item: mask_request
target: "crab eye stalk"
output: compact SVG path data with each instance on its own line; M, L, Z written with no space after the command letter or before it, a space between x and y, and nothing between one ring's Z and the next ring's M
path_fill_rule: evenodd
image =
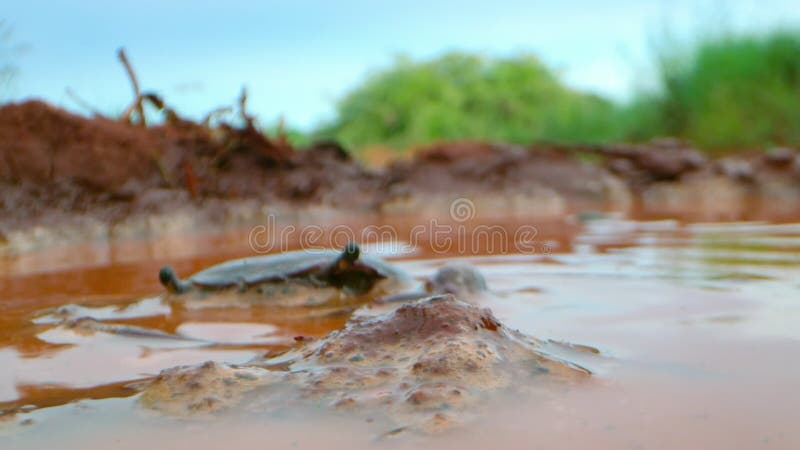
M180 280L174 270L170 266L165 266L159 272L159 281L170 293L179 294L187 291L191 288L190 283Z
M360 254L360 249L358 245L354 242L349 242L345 247L342 254L342 259L351 263L355 262L359 258Z

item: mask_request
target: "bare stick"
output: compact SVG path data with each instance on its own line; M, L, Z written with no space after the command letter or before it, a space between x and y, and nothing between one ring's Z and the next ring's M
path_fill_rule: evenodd
M240 106L240 112L241 116L244 121L247 128L251 129L255 129L254 123L254 119L247 112L246 104L247 106L248 95L246 87L243 87L242 90L239 102Z
M134 104L128 109L123 117L127 119L130 123L130 115L135 108L140 118L140 126L146 127L146 122L140 89L137 77L126 55L124 48L120 48L118 52L118 57L125 68L128 75L131 81L134 92L135 98Z
M233 113L233 107L220 107L208 113L203 120L202 123L204 127L208 128L213 120L225 114Z
M286 131L285 119L284 116L280 116L278 124L277 134L278 146L282 148L290 148L291 146L288 139L288 135Z

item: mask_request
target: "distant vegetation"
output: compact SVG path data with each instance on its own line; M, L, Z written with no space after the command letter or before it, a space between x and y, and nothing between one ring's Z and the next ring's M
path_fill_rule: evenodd
M4 20L0 20L0 100L6 98L9 83L16 72L16 67L12 62L18 49L10 45L11 37L11 29Z
M739 35L731 34L704 39L687 51L673 50L660 54L658 63L661 92L640 98L638 108L649 110L650 123L634 123L630 136L645 137L654 133L674 135L692 141L702 148L713 150L728 150L758 147L776 144L800 145L800 32L781 30L762 35Z
M780 145L800 145L800 32L778 30L765 34L730 34L705 37L686 49L670 48L655 55L658 89L653 92L641 92L628 104L622 105L566 87L554 73L533 56L493 59L458 53L445 55L435 60L419 62L401 58L391 67L373 75L338 102L336 119L318 131L316 136L338 139L348 147L359 150L371 147L386 147L398 150L439 140L466 139L484 139L526 144L537 141L584 142L641 141L668 135L686 139L707 150L719 151Z
M620 137L615 122L615 105L601 98L577 92L564 86L551 71L533 56L527 55L506 59L489 59L467 54L451 53L429 62L415 62L405 58L398 59L392 68L374 75L338 103L336 120L318 133L323 136L336 138L349 147L358 148L380 146L402 149L439 140L480 139L525 143L537 140L580 141L610 141Z
M337 102L335 118L309 134L275 124L265 128L273 134L280 131L294 145L304 146L317 139L334 139L359 153L371 148L380 157L437 141L468 139L501 141L525 145L543 141L569 143L641 142L664 136L680 137L708 151L719 152L784 145L800 147L800 30L779 29L764 33L720 33L703 37L688 46L667 45L654 53L656 88L648 92L638 92L628 104L621 104L567 87L551 69L529 53L501 59L462 53L449 53L432 60L418 61L400 57L391 66L375 73ZM16 60L22 48L11 43L11 27L0 19L0 101L8 96L9 81L16 75Z

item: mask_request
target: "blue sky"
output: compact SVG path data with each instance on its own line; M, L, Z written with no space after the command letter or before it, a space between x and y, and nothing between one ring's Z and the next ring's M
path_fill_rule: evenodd
M694 36L711 26L753 29L800 23L800 12L796 0L728 1L557 1L486 0L381 2L348 0L330 1L228 1L180 0L168 1L30 0L6 3L0 7L0 17L13 27L13 43L27 47L14 61L20 71L10 88L12 99L38 97L75 111L83 111L64 93L68 87L103 112L120 113L131 101L130 85L115 55L118 48L124 45L145 89L160 92L179 112L196 118L217 107L234 103L243 84L249 88L251 110L268 123L283 115L289 124L306 129L332 115L334 102L372 71L388 66L395 55L404 54L423 59L451 50L464 50L502 56L524 51L537 54L573 86L624 100L635 87L648 84L648 57L652 42L667 30L680 37Z

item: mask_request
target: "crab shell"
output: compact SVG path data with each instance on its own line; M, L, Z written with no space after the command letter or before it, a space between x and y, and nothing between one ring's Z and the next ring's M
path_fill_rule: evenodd
M162 269L160 277L168 292L169 298L216 298L221 294L229 299L217 298L222 304L234 302L268 298L273 303L286 303L290 305L308 306L327 303L332 298L352 298L374 293L393 293L411 286L411 278L379 258L361 255L357 246L351 244L343 252L329 251L299 251L267 256L246 258L225 262L197 273L186 280L179 280L170 267Z

